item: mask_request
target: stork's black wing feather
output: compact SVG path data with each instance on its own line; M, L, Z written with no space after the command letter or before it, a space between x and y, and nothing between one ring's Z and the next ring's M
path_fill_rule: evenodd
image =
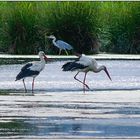
M38 75L39 73L39 71L34 71L29 69L29 67L30 67L34 64L30 63L27 63L26 65L22 67L21 71L19 73L16 77L16 80L19 80L23 78L28 77L35 75Z
M63 70L70 66L72 62L69 62L65 63L62 67Z
M77 61L74 62L68 62L62 66L63 71L72 71L80 69L85 69L83 68L89 67L79 63L75 62Z
M21 70L22 71L26 70L27 69L33 65L32 63L28 63L22 67Z

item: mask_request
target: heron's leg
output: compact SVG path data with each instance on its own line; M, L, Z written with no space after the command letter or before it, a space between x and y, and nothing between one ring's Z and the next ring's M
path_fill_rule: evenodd
M32 85L32 93L34 93L34 82L35 78L33 78Z
M59 51L59 55L60 55L62 50L60 48Z
M68 54L68 53L66 49L64 49L66 54L67 56Z
M26 86L23 78L23 83L25 91L26 94L27 91Z
M88 85L78 79L77 78L78 73L79 75L79 71L74 77L74 79L80 82L81 83L89 89L90 89Z

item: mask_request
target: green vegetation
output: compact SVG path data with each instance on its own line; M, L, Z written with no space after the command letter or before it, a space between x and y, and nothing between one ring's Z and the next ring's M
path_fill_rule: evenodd
M13 136L18 134L20 135L24 135L25 133L27 134L34 130L35 131L36 129L37 128L32 125L25 122L23 121L25 120L20 119L22 120L16 120L14 119L6 122L0 122L1 136Z
M140 53L140 2L76 2L16 2L0 2L0 52L6 52L16 54L37 54L39 50L43 50L49 54L57 54L58 49L53 46L50 40L48 40L47 36L53 34L59 39L61 39L67 42L72 45L77 52L89 54L97 53L100 49L101 52L113 53L136 54Z
M140 29L140 18L139 20L140 14L140 10L139 12L140 7L140 3L138 2L104 2L104 4L102 4L101 13L100 15L103 20L103 23L100 19L101 22L99 23L102 23L100 28L101 30L99 34L102 47L101 49L107 52L130 54L135 53L135 54L140 53Z

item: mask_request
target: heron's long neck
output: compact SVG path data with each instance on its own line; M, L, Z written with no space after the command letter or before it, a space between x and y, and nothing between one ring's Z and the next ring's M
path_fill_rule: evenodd
M53 44L56 44L56 38L53 38L53 42L52 40Z
M96 73L100 72L100 71L104 70L104 66L101 66L97 68L93 71Z

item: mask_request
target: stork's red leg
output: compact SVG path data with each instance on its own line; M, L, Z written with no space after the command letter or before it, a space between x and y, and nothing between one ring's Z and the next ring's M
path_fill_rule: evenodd
M85 82L87 73L86 71L85 74L83 82L84 83L83 86L83 90L85 94L85 84L86 86ZM88 88L89 88L89 87L88 86Z
M32 85L32 93L34 93L34 79L36 78L33 78Z
M23 83L25 91L26 94L27 91L26 86L23 78Z
M79 71L74 77L74 79L80 82L81 83L89 89L90 89L88 85L78 79L77 78L78 73L79 75Z

